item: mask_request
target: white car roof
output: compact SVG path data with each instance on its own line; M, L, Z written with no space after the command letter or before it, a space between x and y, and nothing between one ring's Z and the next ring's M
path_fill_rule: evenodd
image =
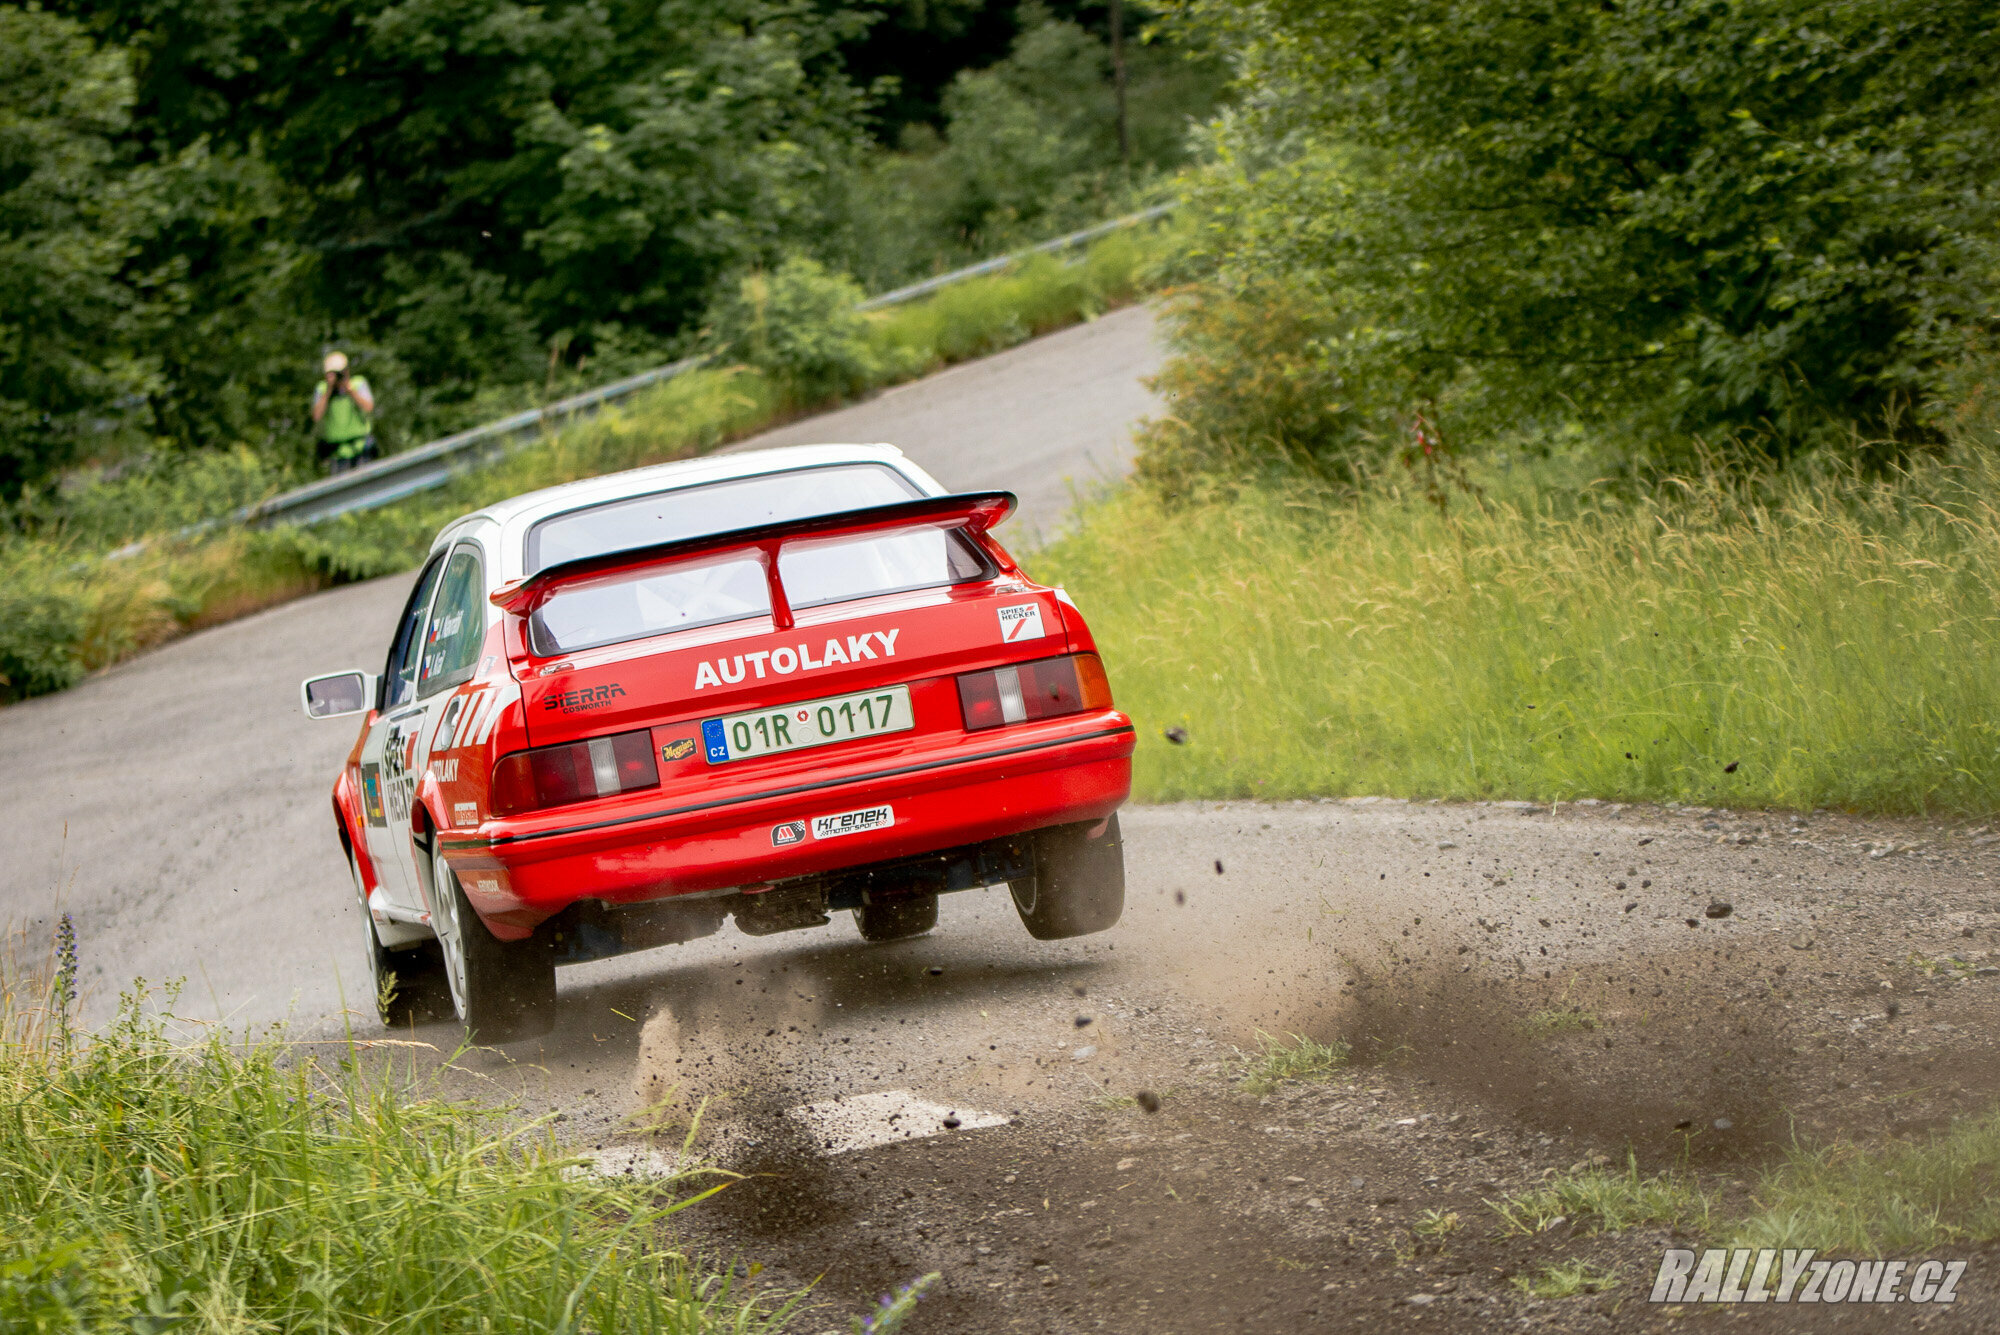
M495 582L520 577L526 530L538 521L557 513L634 496L775 472L830 465L864 463L885 464L910 480L924 494L943 495L947 490L891 444L817 444L735 453L721 453L589 478L526 493L473 512L447 525L433 542L434 551L462 537L477 536L489 544L500 568L488 576Z

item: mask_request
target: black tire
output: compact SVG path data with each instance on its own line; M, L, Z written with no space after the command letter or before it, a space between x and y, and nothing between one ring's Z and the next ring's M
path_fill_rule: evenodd
M455 1013L472 1041L484 1044L509 1042L545 1034L553 1028L555 1015L555 956L549 940L532 936L520 942L504 942L493 936L471 907L447 861L434 849L431 860L432 911Z
M864 940L871 942L888 942L920 935L935 928L938 916L938 897L935 893L860 907L853 910L857 927Z
M376 931L356 864L350 854L350 871L357 894L359 912L364 930L364 946L370 967L369 984L377 1016L388 1029L403 1029L415 1024L451 1017L453 1011L441 953L433 941L395 950L383 946Z
M1093 839L1096 822L1047 828L1033 833L1035 875L1032 880L1013 882L1010 888L1018 913L1031 936L1041 940L1063 939L1103 931L1116 924L1123 911L1125 880L1120 827L1114 813Z

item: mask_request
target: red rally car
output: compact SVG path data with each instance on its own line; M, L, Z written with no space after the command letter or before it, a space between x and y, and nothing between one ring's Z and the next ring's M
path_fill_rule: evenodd
M642 469L535 492L461 518L440 532L397 624L382 674L347 670L303 683L309 718L365 717L332 796L336 823L362 905L384 1022L394 1024L444 996L475 1037L496 1042L546 1032L553 1022L556 966L708 936L729 919L752 936L818 925L849 909L864 939L885 942L931 929L940 892L1006 883L1028 932L1047 940L1104 930L1121 916L1125 882L1116 811L1129 794L1133 723L1116 709L1090 632L1065 594L1032 583L989 532L1015 505L1008 492L950 494L892 447L828 445L732 455Z

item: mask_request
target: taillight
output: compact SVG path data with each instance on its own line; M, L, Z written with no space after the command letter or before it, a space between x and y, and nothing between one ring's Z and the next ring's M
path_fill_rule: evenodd
M964 727L973 731L1111 706L1111 695L1102 663L1093 653L1039 660L957 677Z
M495 815L506 815L568 804L658 786L659 779L649 731L644 730L513 753L499 760L493 772L490 800Z

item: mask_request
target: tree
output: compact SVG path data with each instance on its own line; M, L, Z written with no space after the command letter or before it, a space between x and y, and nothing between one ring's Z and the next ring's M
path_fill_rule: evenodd
M1406 403L1441 393L1512 422L1563 415L1622 425L1658 445L1695 434L1750 443L1780 457L1862 432L1918 436L1935 378L1996 311L1995 186L2000 166L2000 12L1976 0L1622 0L1582 6L1554 0L1357 0L1332 7L1308 0L1199 0L1191 16L1229 28L1246 57L1246 113L1226 130L1245 169L1218 201L1257 242L1219 241L1227 261L1323 291L1352 332L1338 354L1378 392Z
M112 142L127 126L134 91L125 54L96 44L73 22L35 10L0 5L0 498L8 499L76 456L91 437L119 430L135 396L146 388L155 364L141 348L154 305L146 283L130 281L125 269L152 217L148 178L119 168Z

